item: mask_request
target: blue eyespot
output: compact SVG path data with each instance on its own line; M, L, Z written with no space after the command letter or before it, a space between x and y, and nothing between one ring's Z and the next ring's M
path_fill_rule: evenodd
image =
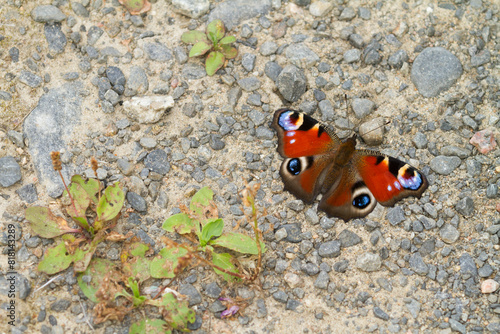
M288 162L287 169L290 173L294 175L298 175L301 171L301 163L299 159L295 158L293 159L292 159Z
M366 208L370 203L371 201L369 196L365 194L357 196L353 200L353 206L362 209Z

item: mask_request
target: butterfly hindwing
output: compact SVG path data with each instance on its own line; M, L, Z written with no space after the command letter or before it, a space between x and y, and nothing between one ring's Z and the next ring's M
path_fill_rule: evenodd
M408 164L398 159L383 155L377 152L365 151L357 151L356 164L359 173L366 185L380 204L387 206L392 206L398 201L403 198L411 196L420 198L422 194L428 187L428 182L424 174Z

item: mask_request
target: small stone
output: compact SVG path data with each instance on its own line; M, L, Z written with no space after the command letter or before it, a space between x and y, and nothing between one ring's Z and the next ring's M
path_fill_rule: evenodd
M4 157L0 158L0 186L5 187L3 188L9 187L20 181L22 176L21 174L21 170L19 165L13 157L9 156Z
M443 241L449 244L451 244L457 241L460 235L460 233L453 225L449 224L445 224L440 230L440 236Z
M330 281L329 274L325 271L320 271L314 283L314 287L317 287L315 288L326 290Z
M333 267L333 268L336 272L343 273L346 271L349 265L349 261L347 260L342 260L340 261L335 263Z
M99 27L95 26L91 26L88 31L87 36L87 44L91 46L93 46L99 39L103 34L104 32L104 30Z
M139 212L146 212L147 210L147 204L144 198L135 192L129 191L126 196L127 200L133 209Z
M492 279L485 279L481 284L481 292L484 294L495 293L493 292L497 291L500 286L500 284L496 281Z
M416 134L413 138L413 142L416 148L419 149L423 149L427 147L428 141L426 135L419 131Z
M486 129L475 133L473 137L470 139L469 143L475 146L481 154L487 154L496 148L497 145L495 140L494 133L494 129Z
M215 281L207 285L204 292L208 297L216 299L217 297L218 299L220 295L222 291L222 290Z
M157 146L157 142L154 138L146 137L142 137L139 142L141 146L147 149L151 149Z
M359 127L359 132L358 130L360 136L367 145L372 146L376 146L382 144L384 139L384 125L386 122L383 117L379 117L363 123Z
M292 44L287 47L285 54L292 64L300 68L306 69L311 67L315 65L320 59L316 53L315 53L308 47L304 44L300 43ZM290 65L286 66L289 67Z
M30 183L16 190L16 192L22 200L30 204L38 200L38 197L35 185ZM0 183L1 181L1 175L0 177Z
M260 80L257 78L252 76L252 77L245 78L238 80L238 83L240 87L244 90L248 92L251 92L256 90L260 88L261 84Z
M144 164L149 170L159 174L164 175L170 170L170 165L168 161L168 157L166 152L161 149L157 149L150 152L144 160Z
M429 270L429 266L423 261L421 254L418 252L410 256L409 263L411 269L415 271L418 274L423 276L428 274Z
M335 240L334 241L330 241L322 243L319 248L318 251L318 255L324 258L331 258L336 257L340 255L340 250L341 244L339 241Z
M449 156L443 156L441 155L434 158L430 161L430 166L433 171L439 174L444 175L448 175L452 173L456 168L460 166L461 162L461 159L455 156L447 157Z
M142 124L149 124L158 122L168 109L172 108L175 103L172 96L145 96L139 97L135 96L123 102L123 108L124 110L130 118Z
M356 15L356 11L351 7L345 7L342 12L338 19L341 21L349 21L353 19Z
M278 89L281 94L287 101L292 102L296 102L305 93L307 86L307 79L303 71L293 65L288 65L282 70L277 79L277 85Z
M241 59L241 63L244 69L249 72L253 71L255 65L256 57L254 54L246 53L244 54L243 54Z
M191 18L196 19L204 15L208 12L210 8L210 4L209 0L172 0L172 5L175 11Z
M371 272L379 270L382 264L380 256L378 253L373 253L367 252L358 256L356 262L356 266L361 270L367 272Z
M18 77L18 80L22 83L32 88L36 88L40 86L43 82L42 78L39 76L30 72L22 69Z
M466 217L471 217L474 211L474 202L471 198L467 196L460 200L458 202L455 207L456 210L461 214Z
M480 52L479 53L472 56L471 57L471 66L473 67L477 67L481 66L490 62L491 57L490 52L488 49L485 49Z
M50 309L56 312L62 312L66 310L70 307L71 303L72 302L66 299L60 299L50 305Z
M51 5L40 5L31 11L31 16L34 21L44 23L60 22L66 19L66 15L62 13L60 9L55 6Z
M370 100L357 98L352 101L352 107L356 117L359 119L361 119L367 116L375 110L376 104Z
M380 308L376 306L376 307L373 308L373 312L374 316L381 319L386 321L389 320L389 315Z
M456 320L452 318L450 318L449 321L450 327L453 331L457 331L461 333L461 334L465 334L467 332L466 328L467 327Z
M321 1L316 1L312 3L309 7L309 12L314 16L318 17L322 17L326 15L333 9L334 3L332 2L327 1L323 1L319 0Z
M189 300L189 305L190 307L194 305L200 304L202 301L202 296L194 286L190 284L181 284L179 288L179 293L188 296Z
M347 50L343 55L343 58L345 62L349 64L350 63L358 62L360 60L361 56L361 51L358 49L349 49L351 50Z
M458 79L462 73L462 65L457 57L447 50L441 47L428 47L421 52L415 59L412 66L411 75L411 79L423 97L434 97L450 88Z
M264 68L264 72L269 78L275 82L277 81L278 77L283 69L282 68L279 64L275 62L270 61L266 63Z
M404 63L408 61L409 57L405 50L398 50L388 58L388 64L393 68L397 69L401 69Z
M275 54L278 49L278 44L273 41L266 41L260 46L259 51L261 55L265 56L269 56Z
M339 233L338 239L341 244L341 248L346 248L351 247L358 244L362 241L360 237L355 233L349 230L346 229Z

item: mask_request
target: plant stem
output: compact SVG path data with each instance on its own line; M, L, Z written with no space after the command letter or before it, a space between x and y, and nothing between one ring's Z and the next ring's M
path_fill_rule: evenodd
M71 201L73 208L75 212L75 216L77 214L77 210L75 205L74 200L70 192L68 187L67 186L63 176L60 169L58 172L65 188Z

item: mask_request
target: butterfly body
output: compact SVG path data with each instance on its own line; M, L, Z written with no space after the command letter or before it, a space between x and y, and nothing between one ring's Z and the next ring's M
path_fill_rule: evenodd
M377 202L385 206L393 206L398 200L410 196L420 197L428 186L428 182L425 176L413 167L395 158L387 156L375 151L356 149L356 139L355 135L343 141L310 116L288 109L280 109L275 112L273 126L278 135L278 151L284 159L280 171L286 190L307 203L311 203L320 194L324 194L317 208L326 212L328 216L335 216L347 221L353 218L363 217L370 213L375 207Z

